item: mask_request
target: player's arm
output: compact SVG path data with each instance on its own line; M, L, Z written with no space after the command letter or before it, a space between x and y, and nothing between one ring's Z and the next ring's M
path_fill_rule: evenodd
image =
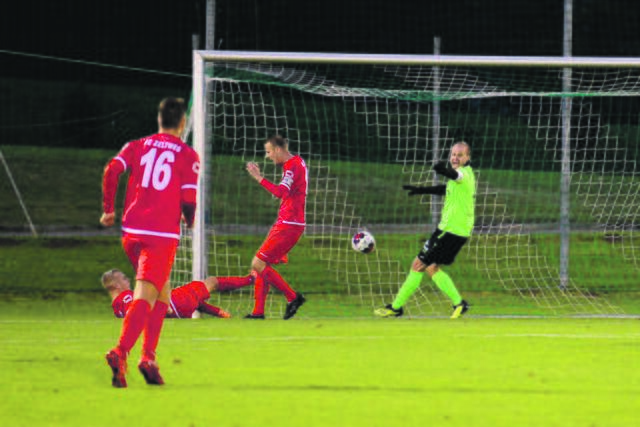
M278 186L262 176L258 165L254 162L248 162L246 168L250 175L265 189L274 196L281 199L289 194L293 180L293 171L285 171L285 176Z
M103 213L100 219L100 223L105 226L112 226L115 222L115 201L117 192L117 188L120 175L128 168L125 159L119 155L114 158L105 166L102 183L103 196L102 200L103 206Z
M230 318L231 314L220 308L212 305L205 302L201 302L198 307L198 310L216 317L223 318Z
M441 196L446 194L446 185L426 186L421 186L403 185L403 189L408 191L408 196L412 196L416 195L425 194L439 195Z
M274 196L281 199L290 193L290 187L282 183L278 185L271 182L265 178L260 181L260 185L264 188L270 193Z
M446 162L439 162L433 166L433 170L437 173L443 176L453 180L458 181L462 178L463 174L454 169Z
M184 220L188 228L192 228L195 220L197 189L197 185L199 169L199 156L194 152L195 157L192 162L189 162L189 169L183 175L183 183L181 187L181 209Z

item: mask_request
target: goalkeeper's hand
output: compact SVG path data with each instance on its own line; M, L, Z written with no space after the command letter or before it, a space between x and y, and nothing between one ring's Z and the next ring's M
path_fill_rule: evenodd
M408 190L408 196L412 196L422 194L427 194L424 187L421 187L409 185L404 185L402 186L404 190Z
M407 196L412 196L421 194L444 195L446 194L446 185L428 186L421 186L403 185L403 189L409 191Z

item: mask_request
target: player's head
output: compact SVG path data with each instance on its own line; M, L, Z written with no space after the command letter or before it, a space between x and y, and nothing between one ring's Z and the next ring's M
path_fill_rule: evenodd
M121 271L117 269L112 269L103 273L101 280L103 286L108 292L113 293L118 293L122 292L126 290L130 290L130 279Z
M457 169L466 165L470 161L471 155L471 150L469 144L463 141L461 141L454 144L451 149L450 153L450 157L449 161L454 169Z
M213 276L209 276L203 281L206 287L210 293L216 292L218 288L218 282L217 278Z
M266 154L265 157L271 160L276 164L281 164L288 160L291 156L288 150L288 140L280 135L275 135L266 140L264 145Z
M181 133L186 123L186 105L183 98L167 97L160 102L158 108L158 121L159 127L163 130L170 130Z

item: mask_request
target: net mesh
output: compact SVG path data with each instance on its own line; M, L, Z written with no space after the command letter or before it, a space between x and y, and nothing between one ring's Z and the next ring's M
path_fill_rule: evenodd
M636 117L640 72L632 69L577 69L570 72L571 93L563 94L561 69L425 67L414 66L281 64L216 62L207 81L208 149L210 153L207 223L210 275L246 275L252 257L277 215L278 203L245 173L244 162L257 161L270 181L279 182L279 170L264 160L264 143L275 132L288 137L290 151L302 155L310 169L306 234L291 254L292 263L278 268L295 289L326 296L336 295L367 308L390 302L405 278L412 260L436 226L430 212L439 210L443 201L435 196L409 197L401 190L402 184L430 185L436 181L432 168L434 158L446 160L453 142L464 140L471 145L477 184L475 233L448 271L463 294L467 292L493 292L519 296L545 313L596 314L621 312L600 295L604 292L630 290L631 284L623 274L607 279L607 263L638 273L640 183L636 163L638 159ZM570 96L570 281L561 284L559 269L563 95ZM442 315L450 310L450 303L427 278L406 309L412 315ZM358 230L368 229L377 239L377 251L365 256L350 249L350 236ZM190 281L190 243L183 242L173 282ZM251 310L251 288L219 297L238 310ZM272 294L269 309L272 314L283 313L284 298Z

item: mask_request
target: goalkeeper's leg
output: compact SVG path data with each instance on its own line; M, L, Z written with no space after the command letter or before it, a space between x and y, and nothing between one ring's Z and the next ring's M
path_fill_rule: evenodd
M381 317L398 317L404 315L403 307L411 296L413 295L420 285L424 274L424 265L417 257L412 264L412 268L397 294L392 304L388 304L387 306L375 310L374 313Z
M436 265L434 264L427 268L427 271L438 288L449 297L453 304L453 311L451 316L452 320L458 318L468 310L469 306L467 302L463 300L454 283L450 276Z

